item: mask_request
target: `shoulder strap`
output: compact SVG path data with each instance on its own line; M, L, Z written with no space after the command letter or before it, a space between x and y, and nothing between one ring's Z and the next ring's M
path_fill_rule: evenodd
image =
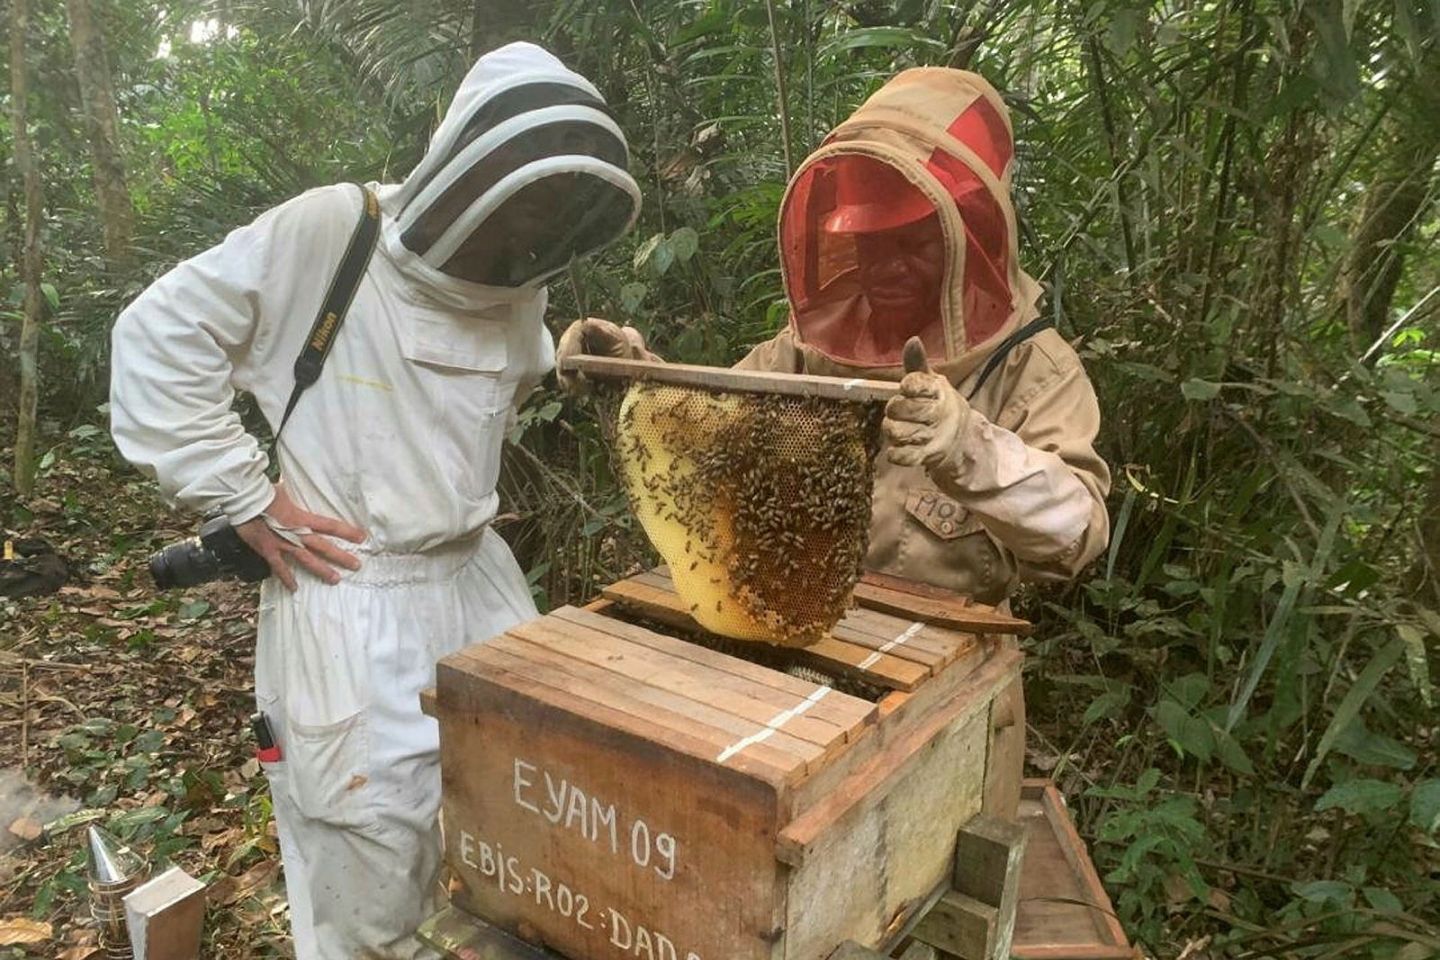
M986 361L974 385L967 396L967 400L973 399L990 376L999 368L1013 348L1043 330L1055 326L1052 316L1044 315L1035 319L1018 329L998 345Z
M378 199L367 187L357 184L362 193L362 213L301 351L294 364L295 383L280 422L275 431L271 446L272 462L278 446L279 438L302 393L317 380L367 267L378 238L380 222Z

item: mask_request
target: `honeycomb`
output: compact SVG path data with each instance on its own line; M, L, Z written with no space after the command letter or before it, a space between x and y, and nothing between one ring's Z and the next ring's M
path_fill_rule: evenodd
M816 398L725 392L639 381L629 388L619 406L613 438L617 466L633 509L654 547L668 565L676 590L702 628L727 638L803 647L822 638L847 610L867 547L875 455L880 441L878 406Z

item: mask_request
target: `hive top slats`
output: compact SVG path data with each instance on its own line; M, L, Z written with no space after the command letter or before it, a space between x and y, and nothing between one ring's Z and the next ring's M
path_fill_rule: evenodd
M530 652L556 654L585 663L625 681L626 690L656 691L656 700L678 709L692 708L697 717L703 716L710 725L731 732L753 733L755 723L766 724L779 713L795 706L797 696L761 686L731 674L710 670L648 648L555 617L516 626L502 639L519 638ZM816 758L833 745L845 742L846 729L821 719L799 715L783 729L783 742L797 741L791 751L807 761Z
M908 691L977 645L975 636L902 616L859 608L849 611L827 638L800 650L800 655L824 669L836 670L883 688ZM676 591L664 566L607 586L601 593L605 598L665 624L693 630L699 630Z
M590 672L577 660L563 666L539 661L500 645L485 643L464 649L457 658L487 678L548 704L632 734L676 752L713 762L744 737L720 731L686 712L673 711L646 701L622 686L606 683L601 671ZM780 788L795 782L806 770L806 760L765 741L727 757L726 766Z
M446 662L457 671L495 681L554 706L618 727L674 749L782 786L793 784L837 755L878 714L874 703L587 611L565 607L465 649Z
M687 734L708 742L707 755L712 758L737 740L754 733L756 725L732 714L649 684L635 682L593 663L559 653L542 637L534 641L506 633L487 642L485 656L501 658L513 669L543 681L558 676L577 682L570 690L581 691L582 700L629 713L658 728ZM787 775L824 755L824 748L779 731L749 754Z
M897 578L867 573L854 588L854 599L859 606L884 613L907 617L952 630L971 633L1029 635L1033 630L1033 624L986 605L974 603L963 597L938 595L934 590L918 589L920 585L912 586Z
M800 699L813 698L822 686L690 643L666 636L620 620L572 607L563 607L550 615L595 628L646 646L650 646L691 662L749 679ZM875 704L834 690L816 703L804 715L825 720L843 729L851 739L859 732L859 728L875 720L878 712Z
M861 679L881 687L910 692L932 674L928 667L899 657L883 649L872 649L845 642L834 637L826 637L802 650L804 656L815 661L822 669L826 668L857 676Z
M847 634L857 632L885 641L892 640L917 624L922 628L910 634L903 646L933 655L933 659L909 658L935 666L942 666L976 645L974 633L954 627L953 623L965 618L997 627L1001 625L1018 625L1017 629L1028 627L1028 623L997 612L991 607L973 603L964 598L924 584L913 584L895 577L866 573L856 588L857 605L846 612L832 633L836 638L864 645L868 644ZM676 594L668 567L661 564L652 570L635 575L607 589L624 591L622 584L638 584L648 588ZM935 616L906 616L905 604L914 604L923 613ZM944 610L952 624L936 622L937 610ZM908 591L899 589L902 584L912 588ZM863 595L873 606L860 600Z
M930 666L908 661L887 651L870 646L852 644L834 637L828 637L804 648L793 648L798 656L823 669L834 670L884 688L911 691L922 679L931 674ZM671 583L656 573L638 575L604 588L601 595L622 606L663 623L690 630L700 630Z

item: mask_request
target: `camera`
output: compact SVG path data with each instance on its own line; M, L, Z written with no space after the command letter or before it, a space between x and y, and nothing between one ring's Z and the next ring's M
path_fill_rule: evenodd
M203 523L196 536L164 546L149 558L149 570L158 588L163 589L194 586L228 576L246 582L257 582L271 575L269 564L246 544L225 517L217 516Z

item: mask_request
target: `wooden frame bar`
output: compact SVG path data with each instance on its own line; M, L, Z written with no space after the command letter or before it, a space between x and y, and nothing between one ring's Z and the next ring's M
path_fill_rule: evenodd
M583 355L564 360L562 371L599 379L639 380L712 390L787 395L866 403L884 403L899 393L898 383L857 378L846 379L811 375L758 372L694 365L623 359Z

